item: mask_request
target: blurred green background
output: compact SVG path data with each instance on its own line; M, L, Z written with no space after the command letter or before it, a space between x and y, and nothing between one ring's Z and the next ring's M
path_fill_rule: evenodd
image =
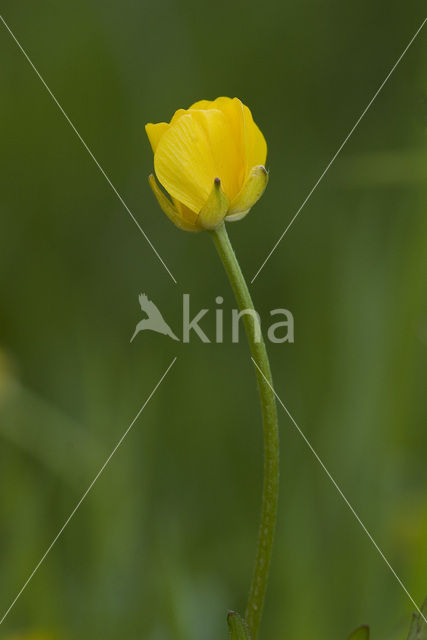
M256 542L262 474L262 440L254 377L245 340L232 345L227 324L225 344L177 343L161 335L145 333L128 343L141 314L136 295L145 291L180 334L182 293L190 292L192 308L214 307L215 296L222 295L227 317L235 303L208 234L180 233L159 210L145 181L153 163L143 124L168 119L177 108L220 95L238 96L249 105L269 144L270 183L266 195L246 219L228 228L245 273L252 277L424 18L426 4L420 0L405 2L278 2L112 1L2 0L3 15L179 282L175 286L5 29L0 24L0 188L0 612L1 616L174 356L177 363L2 626L0 637L47 631L57 639L214 640L227 637L226 609L244 610ZM295 315L295 344L269 345L277 391L418 603L427 595L427 358L427 28L422 32L252 287L254 300L265 320L271 308L286 307ZM342 640L358 624L371 623L374 639L403 639L413 607L283 411L279 411L282 455L280 519L261 638ZM213 334L213 312L202 325Z

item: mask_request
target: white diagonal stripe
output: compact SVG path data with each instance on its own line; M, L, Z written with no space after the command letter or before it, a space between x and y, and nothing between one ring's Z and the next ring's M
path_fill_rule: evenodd
M252 356L251 358L254 364L274 394L276 398L307 445L337 491L375 548L392 573L399 584L426 624L427 620L417 603L411 595L385 555L361 519L358 514L345 495L310 442L293 417L272 386L257 363Z
M177 358L175 357L169 365L147 398L144 403L123 434L106 460L99 470L94 478L86 490L83 494L59 531L48 547L39 561L3 615L0 621L0 625L2 624L32 579L72 519L103 472L122 443L147 405L174 364Z
M250 282L253 283L284 237L293 224L300 213L307 203L346 144L358 126L389 79L423 28L427 20L427 16L421 24L407 45L366 107L324 170L291 220L269 253Z
M118 199L129 215L159 260L175 284L177 283L175 278L147 235L107 174L96 158L93 153L65 111L54 94L51 90L42 76L6 22L1 14L0 19L11 36L47 91L74 132L113 191Z

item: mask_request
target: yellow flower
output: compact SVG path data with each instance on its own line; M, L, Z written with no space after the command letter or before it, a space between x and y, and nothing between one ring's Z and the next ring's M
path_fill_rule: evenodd
M253 120L250 110L237 98L220 97L213 101L203 100L195 103L188 110L178 109L169 123L147 124L145 128L154 154L154 169L158 180L169 195L170 200L159 187L154 176L150 174L149 183L162 209L175 225L186 231L197 231L216 228L224 220L238 220L244 217L264 192L268 179L265 163L267 154L267 145L263 135Z

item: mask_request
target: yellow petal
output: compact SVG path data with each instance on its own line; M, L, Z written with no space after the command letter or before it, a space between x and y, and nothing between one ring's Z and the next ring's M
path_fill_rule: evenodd
M265 139L262 133L254 121L250 109L237 98L230 99L226 98L217 98L217 108L221 109L232 124L234 135L238 140L240 152L243 158L244 172L240 186L242 186L254 166L261 165L265 165L267 154L267 147Z
M232 135L239 152L242 155L244 151L243 136L243 110L241 101L236 98L220 97L212 101L206 100L199 101L190 107L191 110L201 110L216 109L222 111L227 119L231 128L231 135Z
M156 124L149 123L145 125L145 129L151 145L154 154L161 138L164 133L169 127L168 123L161 122Z
M197 220L200 226L206 229L214 229L222 222L229 208L229 200L221 188L221 182L219 178L215 178L213 186L210 195L206 203L199 213Z
M215 106L215 100L201 100L196 102L189 107L189 109L195 109L204 110L214 108L219 108Z
M154 155L154 165L157 178L170 195L184 204L192 210L198 213L208 198L212 182L215 177L209 145L203 130L188 113L180 117L163 135Z
M239 100L236 98L232 99L228 97L219 97L214 100L202 100L198 101L191 105L190 109L204 110L211 109L219 109L225 111L228 105L235 100Z
M268 182L268 173L264 166L260 165L252 168L252 169L241 191L231 204L226 219L230 221L236 221L244 217L263 194Z
M184 219L181 214L183 212L171 202L158 186L153 173L148 177L149 184L156 198L158 203L163 211L172 222L179 228L186 231L199 231L201 230L199 226Z
M189 110L178 117L162 136L155 153L154 164L157 177L168 193L194 211L198 213L205 204L210 194L215 177L220 177L224 191L230 200L235 197L240 189L239 176L242 160L232 132L230 123L221 110L211 109L209 110Z
M246 178L253 168L260 165L265 166L267 155L267 143L262 133L254 121L250 110L247 106L242 104L244 127L244 137L246 161Z
M201 228L197 220L198 219L198 215L181 202L173 198L172 199L173 203L181 219L188 225L197 227L198 231Z
M189 110L180 108L174 114L170 122L170 125L174 124L182 115L188 114Z
M207 138L211 151L215 175L215 177L220 177L222 189L231 201L237 194L242 186L242 181L243 161L231 123L222 110L214 109L206 110L191 110L192 117L196 119L203 129Z
M212 101L204 100L199 101L192 105L191 109L205 110L210 109L218 109L222 111L230 122L235 140L243 159L244 169L244 173L241 177L240 188L249 174L249 173L254 166L261 165L265 165L267 154L267 145L264 137L258 126L254 122L250 109L237 98L220 97Z

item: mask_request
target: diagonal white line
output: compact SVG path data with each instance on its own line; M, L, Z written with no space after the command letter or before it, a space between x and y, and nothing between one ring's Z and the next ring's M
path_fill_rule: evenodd
M264 374L257 362L251 357L254 364L274 394L280 404L305 442L337 491L373 545L394 576L398 583L427 625L427 620L420 608L417 604L383 552L341 489L314 448L291 414L278 395Z
M149 402L178 358L176 356L169 365L153 389L136 415L121 437L108 457L74 508L57 534L50 544L45 552L6 611L0 621L0 625L2 624L24 591L46 558L85 499L103 472L122 443Z
M116 196L131 218L173 281L176 285L178 283L153 244L120 194L103 168L100 164L87 144L65 111L28 55L6 22L1 14L0 19L20 50L40 80L66 120L71 127L85 149L88 153L99 170L104 177Z
M253 283L284 237L293 224L300 213L307 203L346 144L358 126L389 79L421 31L427 21L427 16L421 24L393 66L366 107L326 167L289 223L253 277L250 283Z

